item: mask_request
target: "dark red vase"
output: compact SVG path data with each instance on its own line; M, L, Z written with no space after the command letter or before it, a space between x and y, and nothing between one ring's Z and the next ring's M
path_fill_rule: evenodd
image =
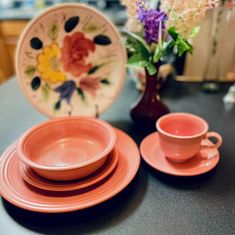
M156 129L155 125L157 120L162 116L170 112L166 105L161 102L159 94L159 89L161 86L161 82L158 78L158 73L160 65L160 63L156 64L157 71L154 75L150 75L147 70L148 69L145 69L146 75L146 84L145 91L137 102L137 103L132 106L130 113L131 117L137 128L147 133L149 133L155 131Z

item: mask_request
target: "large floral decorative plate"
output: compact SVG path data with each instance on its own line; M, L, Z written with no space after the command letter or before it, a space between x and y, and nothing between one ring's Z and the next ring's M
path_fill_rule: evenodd
M104 111L114 102L122 88L124 83L126 72L125 66L126 60L126 52L119 33L111 22L98 11L86 5L80 4L61 4L47 10L30 22L21 36L18 44L16 56L16 74L22 88L26 96L37 109L44 114L50 117L56 117L72 115L87 116L94 116Z

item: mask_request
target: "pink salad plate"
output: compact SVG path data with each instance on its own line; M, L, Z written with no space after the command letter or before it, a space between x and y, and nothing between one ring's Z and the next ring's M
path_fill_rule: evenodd
M19 41L16 54L16 76L24 93L33 106L38 109L41 113L50 117L73 116L94 116L105 111L110 106L111 106L121 91L124 84L126 73L126 51L120 35L114 25L101 13L93 8L86 5L74 3L67 3L55 6L46 10L30 22L22 34Z
M213 169L218 163L220 158L219 153L217 149L203 149L203 151L198 152L194 157L186 161L181 163L177 163L167 159L163 153L159 144L159 136L158 132L155 132L146 137L142 142L140 147L140 151L143 158L148 165L155 169L164 173L176 176L194 176L202 174L207 172ZM209 145L210 140L207 140Z
M23 179L28 183L33 186L44 190L53 191L69 191L81 189L86 188L95 184L106 178L107 176L111 174L117 165L118 161L118 154L116 150L114 149L110 154L105 162L101 168L100 168L94 173L84 178L77 180L64 182L62 181L54 181L48 180L42 177L41 177L28 166L22 163L20 165L20 173Z
M71 211L79 210L93 206L103 202L114 196L124 189L134 178L140 166L140 157L138 148L136 144L128 135L121 131L116 129L117 140L115 146L119 156L119 158L117 166L111 175L103 182L97 186L92 186L88 189L79 190L67 192L53 192L41 190L31 186L26 183L21 175L19 165L20 165L20 161L16 154L16 145L14 144L7 149L3 154L0 170L0 187L3 198L15 205L24 209L37 212L50 213L68 212Z
M116 135L113 127L106 122L95 118L83 117L64 117L44 122L28 130L19 140L17 146L17 154L21 160L23 162L30 167L40 175L51 180L72 180L81 178L93 173L103 165L106 160L108 155L113 149L116 139Z

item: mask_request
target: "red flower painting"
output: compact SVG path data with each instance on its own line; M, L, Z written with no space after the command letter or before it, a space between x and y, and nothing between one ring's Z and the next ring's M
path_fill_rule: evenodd
M83 78L80 82L80 88L85 91L89 93L90 93L94 98L96 94L96 92L100 87L100 80L102 80L98 77L87 77Z
M86 73L92 68L92 64L90 63L86 63L86 59L88 56L90 52L94 52L95 50L95 44L89 39L85 37L83 33L79 32L75 32L74 34L65 36L61 53L61 61L63 65L63 69L67 72L71 73L72 75L77 77L84 73Z

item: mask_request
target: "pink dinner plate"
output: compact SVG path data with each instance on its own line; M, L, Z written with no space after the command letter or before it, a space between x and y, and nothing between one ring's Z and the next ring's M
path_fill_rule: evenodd
M146 163L155 169L164 173L177 176L194 176L202 174L207 172L213 169L218 163L220 158L219 153L217 149L209 150L204 150L199 152L192 158L182 163L177 163L167 159L164 154L159 145L159 133L155 132L146 137L142 142L140 147L140 151L142 156Z
M100 12L93 8L84 4L72 3L65 3L48 8L30 22L21 35L18 44L16 55L16 72L17 78L24 93L33 106L38 109L41 113L50 117L75 116L94 116L105 111L109 107L113 104L123 87L126 75L126 50L120 34L111 21Z
M28 166L22 163L20 164L20 168L19 170L21 175L26 182L35 187L46 190L51 191L69 191L81 189L91 186L99 182L107 177L113 171L116 166L118 162L118 155L117 150L114 149L110 154L107 159L103 166L94 173L93 174L86 177L78 180L69 181L63 182L65 181L54 181L41 177Z
M3 157L0 169L0 180L1 178L0 186L3 198L15 205L24 209L38 212L51 213L66 212L84 209L98 204L107 200L114 196L124 189L134 178L140 166L140 157L138 148L134 141L126 134L120 130L116 130L117 140L114 148L117 150L119 157L118 163L116 168L110 176L101 184L97 187L92 187L87 190L79 190L68 192L53 192L40 190L30 186L24 181L19 169L19 160L15 153L16 151L16 145L14 144L1 156Z

